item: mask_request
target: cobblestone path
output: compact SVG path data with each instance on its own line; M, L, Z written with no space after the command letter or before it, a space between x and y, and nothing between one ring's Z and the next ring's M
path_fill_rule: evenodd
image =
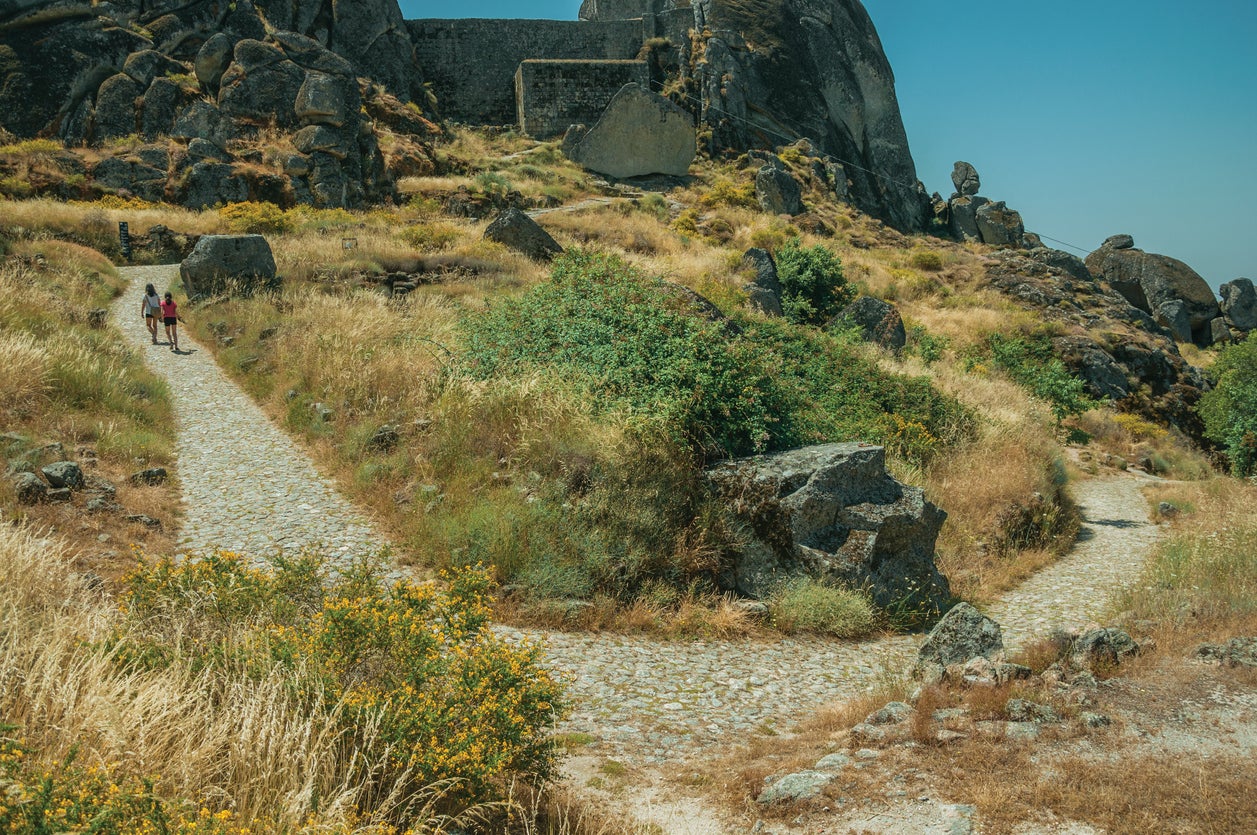
M590 735L602 755L641 765L675 761L711 745L740 740L757 731L785 730L823 705L864 693L882 677L899 676L911 663L922 636L899 636L857 643L805 638L764 641L669 642L633 635L545 632L498 627L508 637L543 641L548 662L567 684L573 710L560 730ZM265 418L258 408L218 370L210 354L185 340L192 354L174 355L164 346L151 346L136 313L144 282L153 281L161 291L174 276L171 267L126 269L132 284L115 312L119 324L156 369L170 380L180 424L178 451L186 505L182 542L190 549L220 545L260 554L277 545L290 548L323 542L332 557L376 548L383 540L315 472L307 456ZM1016 588L989 611L1004 628L1006 642L1014 647L1055 627L1076 625L1100 614L1113 592L1140 567L1157 535L1139 491L1146 478L1125 475L1077 483L1074 489L1087 523L1078 544L1068 556Z
M178 278L177 266L120 268L130 284L112 309L113 320L131 345L145 356L148 366L168 381L179 427L176 450L183 495L183 521L179 545L190 552L222 547L256 558L281 550L318 549L334 562L344 563L356 555L376 553L385 542L378 532L335 492L333 485L317 473L306 453L270 422L257 405L219 369L211 353L194 342L184 328L180 328L180 354L172 352L159 327L159 345L153 345L139 313L146 283L153 283L160 294Z

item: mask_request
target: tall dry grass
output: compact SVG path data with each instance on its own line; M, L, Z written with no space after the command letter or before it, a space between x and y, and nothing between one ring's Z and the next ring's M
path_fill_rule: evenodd
M72 571L68 556L54 543L6 525L0 529L0 614L0 712L42 762L52 766L73 755L80 764L104 768L117 779L128 776L154 780L158 795L175 808L222 810L253 831L375 833L405 806L420 824L440 822L433 808L443 789L434 785L416 794L405 777L381 778L386 745L371 727L357 727L351 741L339 716L340 706L323 708L318 693L309 693L310 680L278 667L266 675L221 666L200 671L194 657L176 657L159 670L121 664L109 646L126 622L112 601Z

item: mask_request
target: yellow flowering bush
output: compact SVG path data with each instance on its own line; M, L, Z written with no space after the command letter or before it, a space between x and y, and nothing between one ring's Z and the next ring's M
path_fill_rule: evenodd
M0 726L0 832L4 835L58 835L71 832L88 832L106 835L248 835L252 829L240 825L229 811L212 813L207 809L194 810L163 800L155 790L155 779L121 775L116 764L79 766L73 755L51 767L40 765L20 740L7 735L14 729Z
M129 623L111 648L122 662L145 667L164 664L175 652L197 655L200 668L226 666L263 675L279 663L292 671L296 686L342 723L371 768L404 777L418 790L439 782L451 784L450 800L478 802L492 800L512 778L544 780L552 775L558 752L546 732L562 708L559 686L538 663L538 647L506 643L489 629L489 572L477 568L443 575L439 583L398 582L385 587L372 564L360 564L332 580L322 574L315 558L276 559L267 571L249 564L238 555L221 551L199 560L143 562L130 578L123 604Z

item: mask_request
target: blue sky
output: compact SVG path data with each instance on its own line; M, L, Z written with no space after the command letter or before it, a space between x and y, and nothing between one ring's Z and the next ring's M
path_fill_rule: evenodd
M1241 275L1257 280L1257 0L1058 0L1049 4L986 0L865 0L896 74L898 95L918 173L928 190L949 194L951 164L961 158L974 164L982 175L982 194L1020 210L1029 229L1089 250L1119 231L1134 235L1138 247L1185 260L1215 286ZM580 0L464 0L456 4L401 0L406 17L528 17L575 19Z

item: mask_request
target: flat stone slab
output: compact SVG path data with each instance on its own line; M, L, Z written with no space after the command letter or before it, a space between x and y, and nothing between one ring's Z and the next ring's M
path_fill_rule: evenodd
M573 161L592 171L616 178L625 178L655 174L685 176L696 155L696 133L691 115L669 100L634 83L626 85L614 96L600 119L567 153Z

